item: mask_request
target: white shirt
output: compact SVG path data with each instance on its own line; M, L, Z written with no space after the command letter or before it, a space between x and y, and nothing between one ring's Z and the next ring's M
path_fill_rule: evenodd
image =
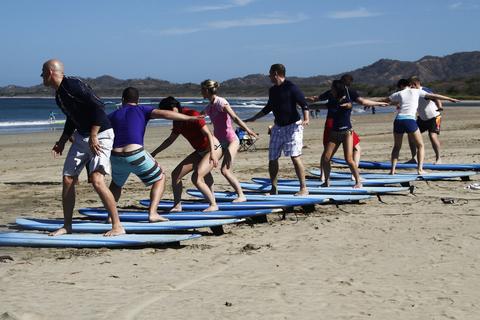
M400 91L394 93L389 97L391 101L399 104L399 107L397 111L397 118L404 118L415 119L417 111L419 104L419 99L425 97L428 93L425 91L420 89L408 88L408 87Z
M428 99L420 98L419 97L418 115L420 119L425 121L436 117L441 114L440 113L437 109L439 109L438 108L434 101ZM422 87L421 89L427 92L429 92L428 88L423 89L425 88Z

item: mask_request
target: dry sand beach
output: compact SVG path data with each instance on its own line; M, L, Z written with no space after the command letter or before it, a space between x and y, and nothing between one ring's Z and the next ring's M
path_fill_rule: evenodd
M226 226L226 235L213 237L206 229L203 238L182 243L182 247L127 250L0 248L0 319L306 319L479 319L480 310L480 191L463 189L471 182L416 182L416 193L382 197L383 203L374 198L360 204L316 206L316 212L304 214L299 211L282 220L279 214L270 215L268 224ZM64 158L53 160L50 150L61 132L0 136L0 228L3 232L19 216L52 218L61 216L61 170ZM442 121L443 163L468 163L480 161L479 128L480 108L459 108L447 107ZM353 125L362 138L363 160L388 160L393 141L391 131L393 114L353 116ZM255 122L251 126L261 134L257 152L240 152L234 168L239 180L246 181L255 176L267 176L267 122ZM304 162L307 169L317 165L322 148L323 119L313 119L305 134ZM181 137L175 144L156 158L169 172L191 148ZM137 199L148 198L148 190L135 178L131 176L118 207L137 206ZM78 190L76 208L101 205L99 200L83 174ZM152 150L170 133L166 126L148 129L146 140L147 149ZM281 158L281 177L294 177L290 159ZM227 189L227 182L215 171L217 190ZM433 160L433 151L425 134L427 162ZM409 152L405 137L400 160L408 160ZM456 203L443 205L441 197L453 197ZM164 198L172 198L169 188ZM184 185L192 187L187 178Z

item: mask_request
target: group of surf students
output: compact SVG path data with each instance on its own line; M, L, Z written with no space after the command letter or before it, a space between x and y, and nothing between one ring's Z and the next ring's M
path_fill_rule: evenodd
M178 100L170 96L160 101L158 108L139 104L139 91L131 86L122 91L122 107L107 116L103 104L90 87L78 78L64 76L64 64L59 59L50 59L43 64L42 75L44 85L54 88L56 103L67 119L61 136L52 149L54 157L61 155L68 140L73 141L63 166L62 199L64 219L63 227L50 234L54 236L72 232L72 219L75 200L75 187L80 173L86 166L89 179L107 211L113 227L105 236L113 236L126 233L120 221L116 205L130 173L137 175L150 190L149 222L168 221L167 217L158 214L157 208L165 188L165 171L154 158L168 147L181 135L188 141L194 150L179 163L171 174L174 202L171 212L181 211L182 178L192 172L191 180L209 203L207 211L218 210L213 190L212 170L217 167L238 195L234 202L244 202L246 198L232 167L240 145L233 124L242 128L251 137L258 138L257 134L245 124L254 121L272 112L274 116L274 124L270 130L268 169L271 181L271 194L277 193L279 158L283 154L291 159L301 187L296 195L307 195L304 166L301 158L303 145L303 129L309 122L309 107L307 102L328 101L324 104L311 104L310 109L328 109L324 135L324 149L321 159L322 176L325 186L329 186L330 160L342 143L344 155L356 182L354 188L362 187L357 163L360 157L359 136L353 131L350 119L353 101L367 107L397 105L397 117L394 123L395 144L392 153L392 165L396 164L403 134L407 133L417 148L419 174L423 171L422 167L424 154L423 145L415 118L420 99L458 101L451 98L427 92L418 87L412 88L414 81L400 80L398 84L400 90L389 97L376 101L360 97L350 86L354 77L347 75L333 81L330 90L318 96L306 98L300 89L286 78L286 69L281 63L270 66L269 77L273 85L269 90L269 97L266 106L253 116L243 121L238 117L226 99L218 95L219 83L208 79L201 83L201 96L209 101L203 112L183 107ZM173 120L173 132L150 154L144 148L144 136L148 120L159 118ZM209 116L214 129L212 134L204 119L205 115ZM112 174L111 184L108 188L105 181L106 174ZM297 107L301 107L301 118ZM393 165L391 173L396 173Z

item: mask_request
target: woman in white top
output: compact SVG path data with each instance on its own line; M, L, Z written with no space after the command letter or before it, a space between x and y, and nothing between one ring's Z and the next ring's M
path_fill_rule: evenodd
M395 174L395 170L402 144L403 134L407 133L410 139L414 142L417 149L418 159L417 168L418 174L423 174L424 148L423 140L416 121L416 116L419 98L445 100L453 102L457 102L460 100L441 95L429 93L421 89L411 88L408 80L404 79L400 79L397 84L397 87L401 90L394 93L389 97L384 99L383 101L396 105L397 105L397 115L394 122L393 132L394 136L394 144L391 155L391 163L392 165L390 174Z

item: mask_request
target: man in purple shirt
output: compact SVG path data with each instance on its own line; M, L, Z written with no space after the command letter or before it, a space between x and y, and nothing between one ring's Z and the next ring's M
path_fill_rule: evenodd
M269 99L266 106L254 116L244 121L247 122L253 121L266 115L272 111L275 116L274 125L271 129L269 148L269 172L272 186L270 193L277 194L277 188L279 164L278 160L283 150L284 156L290 156L294 165L295 171L300 183L300 191L295 195L305 195L309 193L305 183L305 172L303 163L301 158L303 143L303 127L309 123L309 113L307 104L304 95L297 86L285 78L286 73L285 66L281 64L275 64L271 66L269 73L269 78L274 85L269 89ZM303 122L297 110L297 104L301 107L303 115Z
M151 155L144 150L144 136L146 127L149 120L161 118L180 121L195 121L203 118L203 116L188 116L172 111L156 109L151 106L138 105L139 93L137 89L132 87L127 87L122 94L122 107L108 115L110 122L116 135L115 136L111 157L112 169L112 181L110 187L117 203L121 195L122 188L131 173L136 174L146 186L151 186L149 214L149 222L156 222L167 221L169 220L159 215L157 211L158 204L163 194L165 186L165 176L164 171Z

